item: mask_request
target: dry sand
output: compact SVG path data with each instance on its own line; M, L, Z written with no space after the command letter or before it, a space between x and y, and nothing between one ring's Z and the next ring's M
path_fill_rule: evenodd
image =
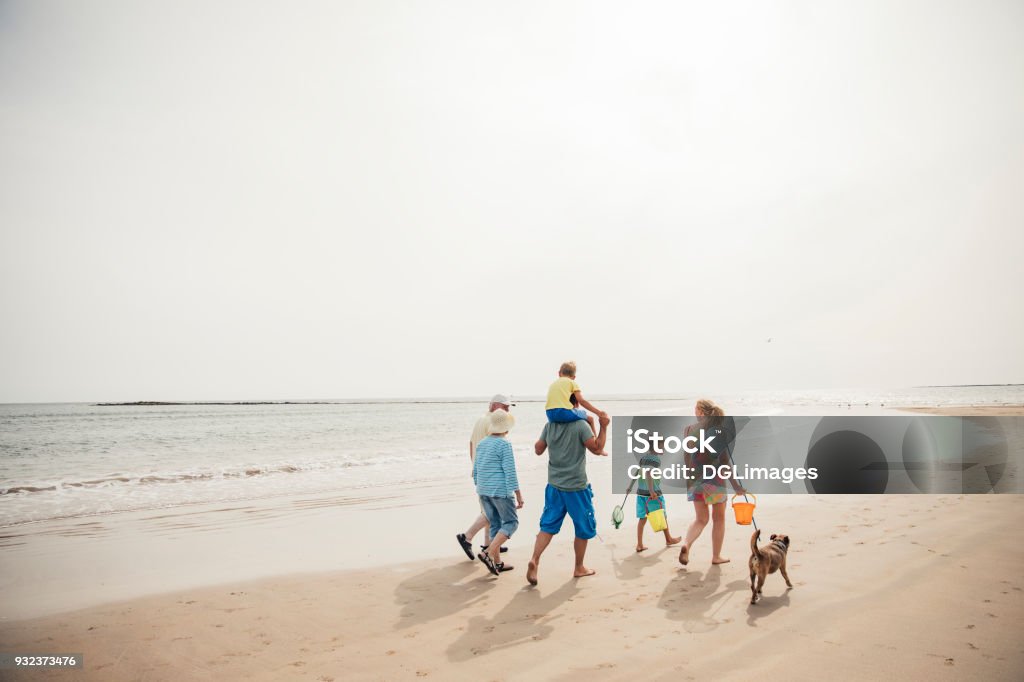
M634 527L630 518L621 530L605 530L605 543L592 542L587 561L599 574L585 579L571 579L571 536L557 536L543 562L538 588L527 587L523 576L533 529L528 524L514 539L508 559L517 569L497 579L459 553L453 538L451 557L383 568L272 579L203 588L0 625L3 650L84 652L84 670L4 672L4 679L132 680L235 679L580 679L744 679L767 674L777 679L862 679L896 675L912 679L1020 679L1024 673L1024 608L1022 500L1018 495L920 496L764 496L758 509L766 532L787 532L793 540L789 571L796 587L788 591L778 573L768 577L762 602L751 607L746 570L750 529L730 522L725 548L733 563L711 568L708 533L696 543L689 568L676 564L677 552L648 537L652 550L638 555L633 551ZM687 511L679 504L669 516L679 532Z

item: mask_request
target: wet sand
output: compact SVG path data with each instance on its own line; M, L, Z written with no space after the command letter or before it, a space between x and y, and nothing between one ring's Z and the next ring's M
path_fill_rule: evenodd
M1024 416L1024 405L1004 405L1000 406L980 405L966 405L955 407L903 407L893 408L897 411L946 416Z

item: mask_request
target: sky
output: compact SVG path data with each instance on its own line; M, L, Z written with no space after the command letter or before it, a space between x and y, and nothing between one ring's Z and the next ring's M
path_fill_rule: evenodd
M563 360L574 359L585 395L1024 382L1024 4L1017 2L407 2L0 1L0 402L380 398L543 394Z

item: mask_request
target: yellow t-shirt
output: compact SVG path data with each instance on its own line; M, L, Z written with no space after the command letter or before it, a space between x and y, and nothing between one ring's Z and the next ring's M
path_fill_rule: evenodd
M574 379L562 376L552 383L549 388L545 410L559 408L574 409L570 401L570 396L575 392L581 390L579 386Z

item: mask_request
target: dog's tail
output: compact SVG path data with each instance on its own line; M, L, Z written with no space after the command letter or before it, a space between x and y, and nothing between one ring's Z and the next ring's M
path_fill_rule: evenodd
M751 551L753 556L759 559L761 558L761 553L759 549L757 544L760 534L760 530L758 529L752 534L750 543Z

